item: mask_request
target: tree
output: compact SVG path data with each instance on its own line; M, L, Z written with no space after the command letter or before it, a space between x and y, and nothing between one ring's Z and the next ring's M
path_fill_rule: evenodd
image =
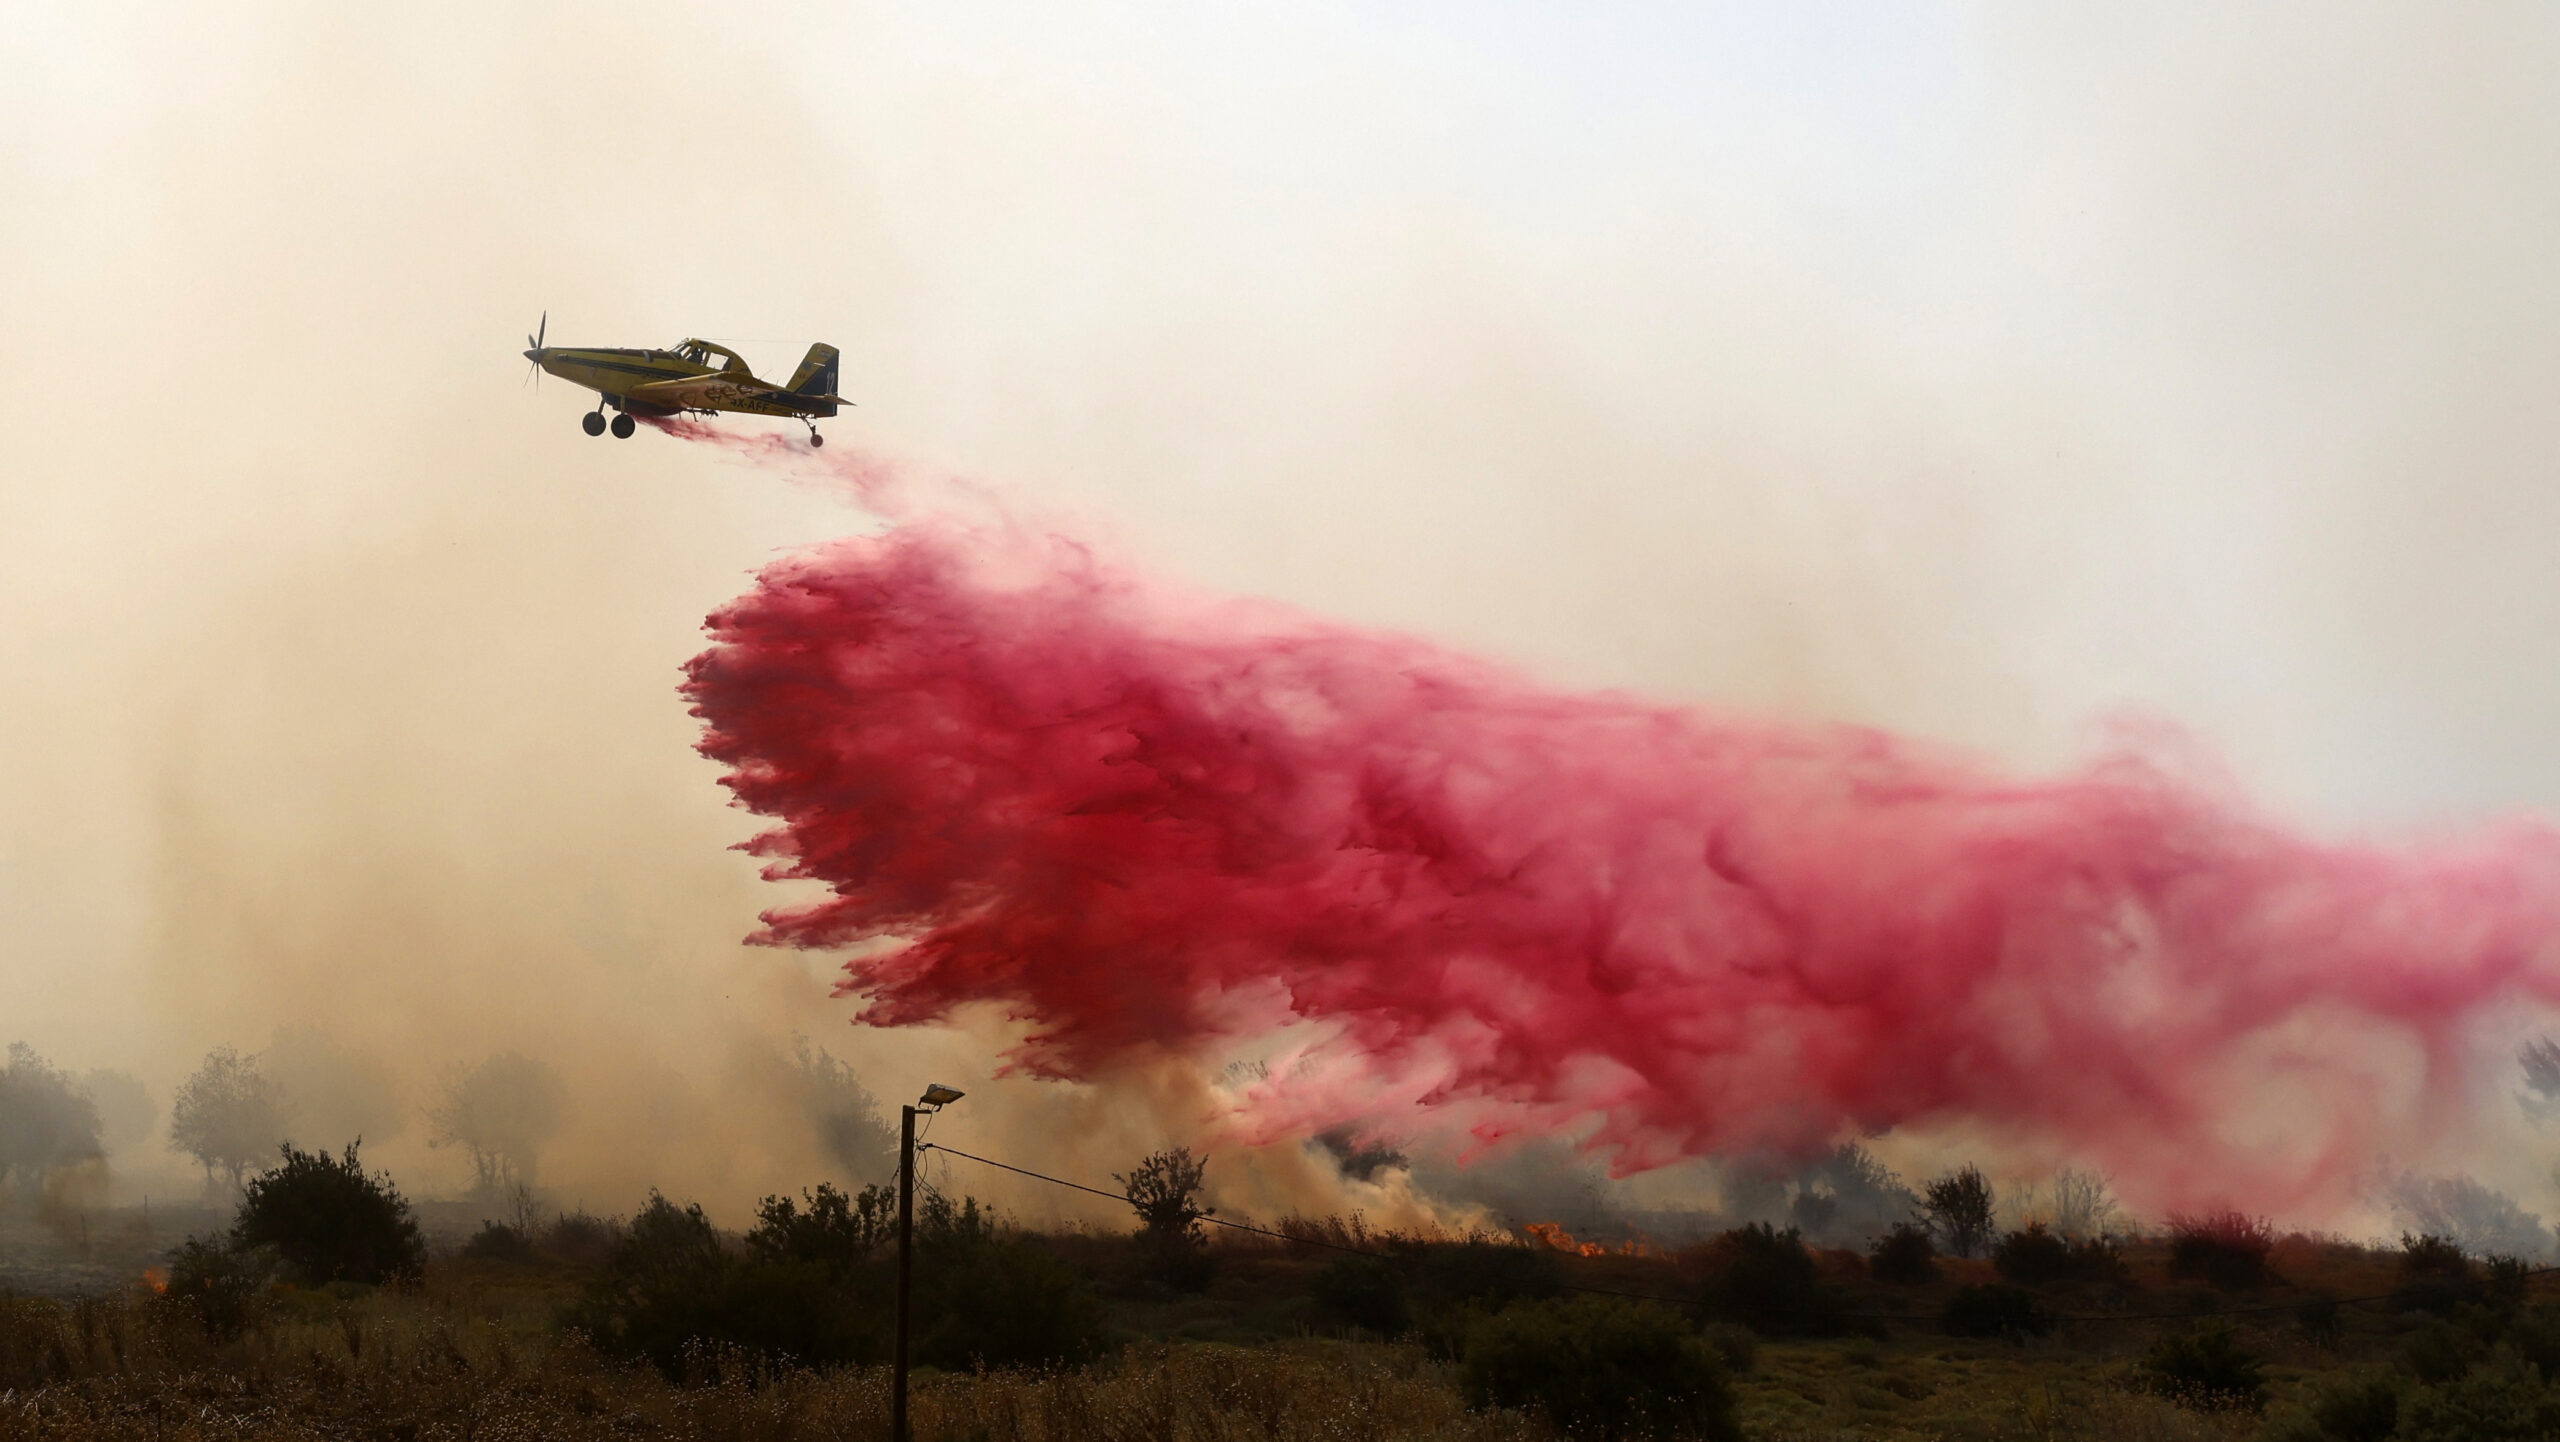
M2052 1229L2066 1240L2077 1241L2103 1236L2118 1218L2119 1210L2104 1175L2068 1167L2055 1175L2053 1185Z
M250 1180L231 1234L235 1247L270 1247L308 1283L342 1281L375 1284L416 1278L423 1267L424 1243L412 1210L386 1174L367 1173L360 1162L358 1144L350 1143L338 1159L323 1152L304 1152L287 1143L281 1147L282 1163Z
M479 1191L489 1196L532 1183L539 1150L558 1130L566 1091L556 1071L546 1064L510 1050L449 1075L438 1101L427 1110L431 1146L461 1146L472 1161Z
M857 1183L885 1183L895 1177L897 1139L875 1098L846 1063L800 1039L793 1055L793 1069L805 1112L827 1154Z
M102 1156L99 1115L94 1102L63 1073L37 1055L29 1045L21 1042L9 1046L6 1066L0 1069L0 1187L14 1180L33 1182L59 1167Z
M1960 1258L1973 1258L1985 1248L1994 1232L1995 1193L1976 1165L1968 1164L1961 1169L1930 1182L1925 1189L1922 1206L1934 1230L1949 1252Z
M101 1125L100 1139L107 1153L120 1153L151 1138L158 1120L158 1107L150 1092L139 1079L124 1070L92 1069L80 1079L80 1089L97 1107Z
M211 1051L198 1071L178 1090L172 1106L171 1141L174 1146L196 1158L205 1170L208 1191L212 1191L216 1170L226 1173L234 1189L242 1187L245 1170L286 1141L288 1116L279 1088L265 1075L254 1057L244 1058L227 1045Z
M1129 1174L1113 1174L1124 1186L1124 1193L1139 1218L1143 1235L1163 1242L1178 1239L1199 1240L1199 1219L1214 1215L1214 1209L1199 1206L1196 1199L1204 1184L1205 1158L1195 1158L1186 1146L1150 1154Z

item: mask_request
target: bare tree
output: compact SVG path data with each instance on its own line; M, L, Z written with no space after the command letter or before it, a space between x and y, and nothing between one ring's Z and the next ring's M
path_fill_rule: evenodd
M1985 1249L1993 1231L1996 1200L1993 1190L1977 1166L1971 1164L1930 1182L1924 1190L1922 1206L1934 1230L1952 1254L1960 1258L1973 1258Z
M0 1067L0 1188L13 1181L37 1182L56 1169L102 1156L100 1119L94 1102L65 1074L37 1055L29 1045L19 1041L8 1046L6 1067Z
M278 1086L262 1072L255 1057L244 1058L228 1046L214 1048L194 1075L178 1089L172 1106L171 1137L172 1145L196 1158L205 1169L209 1193L217 1170L226 1174L235 1190L241 1187L246 1168L275 1154L287 1137L289 1114Z
M557 1072L546 1064L511 1050L450 1074L437 1101L427 1109L431 1146L460 1146L474 1165L478 1191L493 1196L532 1184L539 1151L559 1129L565 1090Z
M2105 1234L2122 1218L2113 1193L2108 1190L2106 1177L2074 1167L2066 1167L2053 1174L2053 1230L2074 1242Z

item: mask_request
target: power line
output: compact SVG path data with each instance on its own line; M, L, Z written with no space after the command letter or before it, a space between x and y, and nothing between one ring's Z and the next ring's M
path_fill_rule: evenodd
M2154 1320L2186 1320L2300 1311L2308 1305L2365 1305L2399 1300L2401 1291L2370 1296L2342 1298L2307 1297L2292 1302L2233 1308L2217 1308L2210 1312L2178 1311L2102 1313L2046 1313L2047 1318L2054 1323L2105 1323ZM1365 1256L1388 1258L1392 1253L1278 1231L1203 1213L1196 1220L1295 1244ZM926 1144L917 1150L935 1150L1025 1177L1127 1204L1128 1196L961 1151L943 1144ZM1694 1304L1695 1298L1564 1283L1559 1284L1561 1291L1655 1301L1683 1307ZM1832 1312L1824 1315L1841 1320L1867 1320L1922 1325L1924 1321L1899 1312ZM2527 1280L2560 1271L2560 1267L2546 1266L2523 1270L2521 1277Z

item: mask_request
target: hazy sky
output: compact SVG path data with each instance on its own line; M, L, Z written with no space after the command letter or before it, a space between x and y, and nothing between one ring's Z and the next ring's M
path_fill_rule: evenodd
M0 666L0 1037L169 1080L206 1046L313 1021L398 1054L412 1081L504 1045L564 1049L658 1112L707 1107L704 1055L797 1027L854 1054L819 961L736 948L764 896L672 687L705 614L775 552L866 524L831 498L644 436L588 440L574 387L523 388L522 336L546 309L557 344L729 339L770 376L819 338L845 350L836 439L999 482L1171 573L1505 656L1553 679L1914 730L2049 768L2127 711L2190 727L2269 805L2320 829L2428 827L2560 805L2560 590L2549 565L2560 512L2560 14L2547 5L927 5L14 5L0 52ZM891 1072L973 1056L916 1042Z

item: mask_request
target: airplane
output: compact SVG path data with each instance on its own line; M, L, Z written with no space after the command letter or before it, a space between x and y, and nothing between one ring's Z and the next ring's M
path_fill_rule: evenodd
M846 401L834 393L838 375L839 350L825 343L813 344L787 386L759 380L733 349L691 337L668 349L546 347L547 310L523 354L535 368L600 392L600 403L580 423L590 437L607 430L606 407L619 411L609 424L616 438L629 438L637 428L635 418L731 412L791 417L808 426L812 447L824 445L814 420L834 416Z

